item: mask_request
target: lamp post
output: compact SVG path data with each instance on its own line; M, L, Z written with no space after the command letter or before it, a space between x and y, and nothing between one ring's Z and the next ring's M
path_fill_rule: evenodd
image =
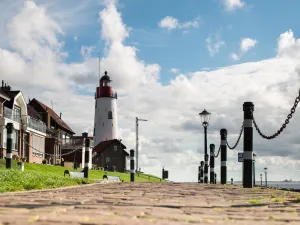
M209 124L209 121L211 113L207 112L205 109L200 113L199 113L202 124L204 128L204 159L205 163L204 168L204 183L208 183L208 162L207 145L207 128Z
M265 176L265 185L267 188L267 167L264 168Z
M148 121L144 119L138 119L140 118L136 117L136 172L138 172L138 156L139 152L138 149L139 145L138 132L138 121Z
M253 153L253 186L255 186L255 163L256 161L255 160L256 154Z
M260 174L261 184L262 187L262 174Z

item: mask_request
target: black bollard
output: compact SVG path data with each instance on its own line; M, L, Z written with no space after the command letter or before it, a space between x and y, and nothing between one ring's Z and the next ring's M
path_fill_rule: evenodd
M203 177L204 173L204 163L202 160L200 163L201 170L200 171L200 183L204 183L204 175Z
M7 139L6 156L6 168L8 169L12 169L12 148L13 136L13 132L14 128L13 123L7 123L6 127L7 131Z
M221 140L221 157L220 155L221 161L221 184L226 184L227 182L227 164L226 166L227 160L227 131L226 129L222 129L220 130Z
M85 142L85 158L84 173L84 178L88 178L89 164L89 154L90 144L90 140L87 136Z
M214 155L215 150L215 146L214 144L210 144L210 183L213 184L214 184L214 180L215 172L214 174L215 160L215 153Z
M244 102L243 106L244 116L244 150L243 171L243 187L246 188L252 188L253 186L253 177L252 179L253 173L253 126L252 128L253 122L253 116L254 106L252 102Z
M135 173L134 168L134 151L132 148L130 151L130 181L133 182L134 182L135 178L135 174L133 173Z
M231 178L231 185L233 185L233 178Z
M217 182L217 174L215 172L214 180L214 184L218 183Z
M201 166L198 166L198 183L200 183L201 171Z
M204 183L208 184L208 160L209 156L207 153L205 156L204 172Z

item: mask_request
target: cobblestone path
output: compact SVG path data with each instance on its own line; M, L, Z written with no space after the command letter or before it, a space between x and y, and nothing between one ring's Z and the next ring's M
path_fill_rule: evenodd
M253 225L268 224L288 224L293 225L300 224L300 205L296 199L300 200L300 195L292 192L256 188L252 189L244 189L237 186L205 185L193 183L113 183L109 184L100 184L43 191L36 191L4 194L0 195L0 224L83 224L87 225L98 224L126 224L130 225L141 224L249 224Z

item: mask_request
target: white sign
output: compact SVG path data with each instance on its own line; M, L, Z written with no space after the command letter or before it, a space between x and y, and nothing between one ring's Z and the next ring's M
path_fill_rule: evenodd
M243 153L238 153L238 162L243 162L243 157L244 159L243 154Z

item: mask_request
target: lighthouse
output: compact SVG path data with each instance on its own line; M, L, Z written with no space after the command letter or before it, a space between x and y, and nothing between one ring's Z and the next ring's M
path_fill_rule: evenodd
M101 77L100 82L100 86L96 88L95 99L95 107L94 130L94 146L97 146L100 142L116 139L118 139L118 134L117 111L117 93L113 91L112 87L109 85L112 81L110 77L106 71L105 72L104 76Z

